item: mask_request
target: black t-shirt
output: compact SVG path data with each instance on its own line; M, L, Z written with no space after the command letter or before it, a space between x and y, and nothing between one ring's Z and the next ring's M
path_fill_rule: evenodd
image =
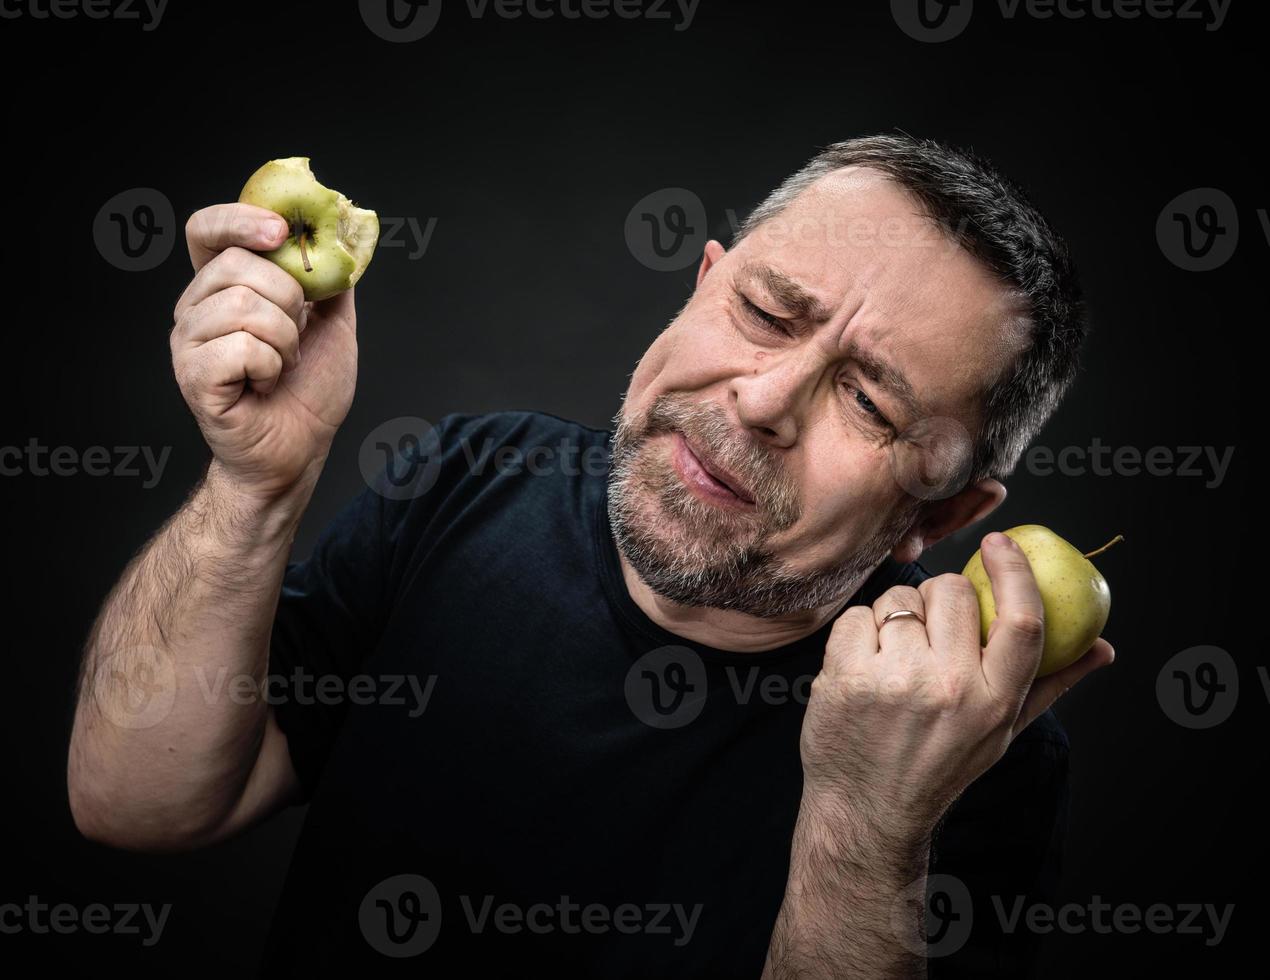
M711 648L663 630L639 609L625 587L608 521L605 487L611 433L529 410L446 415L419 446L407 449L325 529L308 560L288 565L272 637L270 696L309 806L270 933L261 975L327 971L336 965L433 977L758 978L783 895L802 782L798 740L806 699L832 625L778 649L746 655ZM1019 975L1037 937L1001 926L1021 894L1028 903L1052 897L1067 806L1067 739L1048 711L951 807L936 836L930 865L940 919L929 919L934 948L931 976ZM871 603L888 587L930 577L921 564L900 565L888 557L848 604Z

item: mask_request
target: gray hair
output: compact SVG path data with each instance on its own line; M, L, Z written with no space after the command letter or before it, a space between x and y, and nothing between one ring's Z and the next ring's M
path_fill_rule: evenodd
M1026 448L1056 409L1079 369L1079 349L1089 330L1085 306L1067 246L1020 189L974 153L929 139L887 134L861 137L825 146L803 168L786 179L749 214L733 235L733 247L762 223L781 213L797 196L820 177L846 167L861 166L882 173L909 191L942 230L992 272L1017 302L1021 326L1029 341L1023 351L980 391L982 416L967 470L969 484L987 477L1003 479L1013 471Z

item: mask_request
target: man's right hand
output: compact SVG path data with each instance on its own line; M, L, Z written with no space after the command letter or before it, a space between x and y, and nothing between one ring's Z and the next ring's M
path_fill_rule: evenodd
M276 213L250 205L235 203L209 206L192 214L185 231L195 276L176 304L170 341L174 370L179 386L221 468L239 490L268 501L307 479L315 481L333 438L350 407L355 387L357 362L356 315L352 289L317 303L306 302L298 281L256 251L268 251L285 241L288 226Z

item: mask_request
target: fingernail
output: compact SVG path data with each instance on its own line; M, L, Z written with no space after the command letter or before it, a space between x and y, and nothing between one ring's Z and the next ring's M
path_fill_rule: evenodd
M985 544L992 549L1001 549L1009 546L1012 540L1006 535L1000 532L991 532L986 539Z
M287 229L286 224L280 220L271 220L264 223L263 233L264 237L267 242L274 242L283 236Z

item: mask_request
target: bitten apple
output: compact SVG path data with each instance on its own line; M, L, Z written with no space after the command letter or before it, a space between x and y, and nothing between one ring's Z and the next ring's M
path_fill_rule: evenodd
M328 298L353 286L361 277L373 257L379 234L379 221L375 211L356 207L345 195L319 184L310 168L308 157L292 157L268 161L248 179L239 196L239 202L252 204L274 211L286 220L290 229L289 237L277 248L264 254L295 278L302 285L306 301L316 301Z

